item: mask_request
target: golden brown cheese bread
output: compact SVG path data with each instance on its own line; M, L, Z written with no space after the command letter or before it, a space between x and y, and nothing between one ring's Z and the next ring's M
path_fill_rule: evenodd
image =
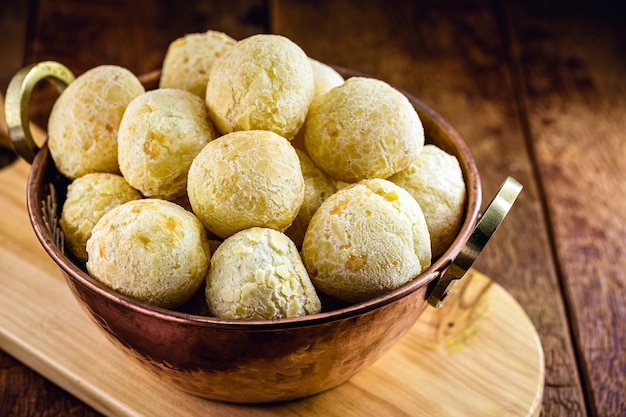
M295 150L286 139L270 131L255 130L231 132L210 142L195 158L188 173L188 197L193 211L209 231L223 238L227 237L241 230L255 226L272 228L283 231L293 222L304 200L304 180L299 160Z
M176 88L186 90L204 99L210 71L216 59L223 55L228 49L235 45L236 41L224 33L210 30L203 33L190 33L176 39L169 44L162 66L162 70L159 84L159 88Z
M350 302L359 302L384 294L405 284L429 267L431 262L431 248L429 232L420 206L404 189L384 179L368 179L341 189L324 201L311 220L305 235L301 253L305 265L311 279L318 290L336 298Z
M137 97L129 104L120 124L118 139L118 154L120 170L128 182L145 196L173 201L184 196L186 192L187 174L193 159L210 141L217 137L218 133L210 121L203 100L188 91L164 88L149 91Z
M392 176L388 179L409 192L421 206L431 235L433 256L439 256L448 248L454 239L460 227L464 213L466 193L466 188L461 168L457 159L434 145L428 144L423 149L418 158L406 169Z
M212 315L223 318L248 320L259 319L274 319L294 317L317 313L321 310L321 303L304 267L294 243L284 234L273 229L254 227L239 232L226 239L217 249L212 257L205 291L208 308Z
M280 35L261 34L249 37L240 41L215 62L210 73L206 94L206 101L212 120L222 134L243 130L270 130L288 139L293 138L302 125L312 99L314 87L313 72L308 58L302 49L292 41Z
M91 69L80 75L64 90L56 101L51 111L48 126L48 144L51 155L59 172L71 179L77 178L87 173L96 172L119 173L117 154L117 138L120 122L128 104L136 97L144 93L144 87L134 74L122 67L111 65L103 65Z
M190 299L207 277L210 254L209 245L205 230L199 221L193 214L174 203L157 199L143 199L128 202L110 210L97 222L87 243L88 260L86 266L90 275L110 288L125 295L155 306L167 308L175 308Z
M333 177L342 181L351 183L370 178L386 178L408 167L421 151L424 144L424 133L422 124L416 111L404 95L383 81L370 78L352 77L339 86L332 89L311 104L304 128L304 143L306 151L316 165Z
M140 199L142 195L127 183L121 175L108 173L90 173L78 178L71 183L68 188L59 224L64 234L65 240L74 256L81 261L87 261L86 243L91 234L91 230L100 218L111 209L128 201Z

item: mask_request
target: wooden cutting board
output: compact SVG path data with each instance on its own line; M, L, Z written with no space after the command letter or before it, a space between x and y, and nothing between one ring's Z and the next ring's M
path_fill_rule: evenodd
M183 416L200 415L223 416L420 416L538 416L541 409L544 379L544 359L541 344L535 329L523 309L501 286L477 271L471 271L453 290L441 309L429 308L401 341L373 365L337 388L309 398L277 405L243 406L213 402L188 395L168 386L141 369L109 342L74 299L60 272L40 246L29 223L25 201L28 165L20 160L0 171L0 203L2 210L0 217L0 347L102 413L112 416Z

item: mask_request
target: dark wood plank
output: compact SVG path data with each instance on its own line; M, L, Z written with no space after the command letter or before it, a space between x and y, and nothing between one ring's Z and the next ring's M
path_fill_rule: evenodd
M626 60L624 54L626 43L626 6L613 2L590 3L579 1L563 3L535 1L516 4L508 10L514 38L519 77L524 82L523 91L532 142L546 199L550 225L553 231L559 270L562 276L574 333L578 336L579 359L586 385L590 387L588 406L593 416L623 416L626 412L626 256L626 150L624 138L626 127Z
M1 61L0 72L0 91L4 94L12 76L22 65L24 53L24 48L26 37L29 6L27 2L17 1L19 2L3 2L0 6L0 52ZM0 129L0 167L11 162L15 159L15 154L11 151L11 147L6 130ZM3 109L0 114L4 114Z
M24 55L24 48L26 40L29 6L27 2L21 1L7 1L0 4L0 26L2 29L0 32L0 48L2 59L2 66L0 69L0 88L3 94L13 74L22 66Z
M354 3L347 1L301 1L296 4L288 1L275 1L272 16L272 30L288 36L302 46L308 54L318 59L368 73L402 88L420 98L444 116L465 138L474 154L481 172L486 203L491 198L506 175L512 175L525 185L525 189L511 213L478 260L476 267L500 283L520 301L534 322L540 334L546 356L546 382L544 416L580 416L586 413L557 273L551 250L550 235L543 209L543 195L533 167L533 157L528 152L525 136L525 121L521 116L508 56L510 46L502 35L502 28L508 24L493 3L483 1L453 2L424 1L416 2L394 2L392 8L387 0Z

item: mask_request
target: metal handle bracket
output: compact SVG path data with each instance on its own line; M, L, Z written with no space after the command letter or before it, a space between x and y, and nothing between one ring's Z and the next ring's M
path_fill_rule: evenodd
M29 114L28 110L31 92L37 83L44 79L48 79L60 93L75 79L73 74L66 66L54 61L45 61L22 68L13 76L7 89L5 104L5 116L9 134L16 152L20 156L31 164L40 148L35 142L29 124Z
M456 280L461 279L470 268L495 231L500 225L516 200L522 189L522 185L511 177L507 177L494 198L489 205L481 217L470 237L457 256L434 285L430 293L427 298L429 303L433 306L439 308Z

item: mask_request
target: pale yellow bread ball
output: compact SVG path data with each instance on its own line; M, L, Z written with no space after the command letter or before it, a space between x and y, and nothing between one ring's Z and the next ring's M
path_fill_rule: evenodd
M186 90L204 99L210 71L215 60L221 56L236 43L234 39L222 32L209 30L203 33L190 33L176 39L170 43L163 62L159 88L176 88Z
M307 56L301 48L289 39L279 35L259 34L241 40L214 63L209 78L206 94L206 102L213 122L222 134L243 130L268 130L291 140L302 126L313 95L314 85L313 72Z
M205 145L219 135L210 121L206 107L202 99L187 91L175 89L158 89L149 91L135 98L128 106L120 125L118 140L120 170L128 182L145 196L173 201L185 195L186 191L187 173L194 157L203 149Z
M117 134L123 113L130 102L145 91L143 86L134 74L122 67L111 65L103 65L91 69L77 77L61 94L54 104L50 114L48 125L48 145L57 169L68 178L74 179L91 172L102 172L119 173L117 154Z
M293 222L304 199L304 181L299 160L295 150L286 139L270 131L253 130L233 132L220 137L209 143L195 158L189 171L188 180L188 195L192 209L208 230L221 237L225 238L241 230L255 226L272 228L283 231Z
M316 165L333 177L345 182L353 183L362 179L375 178L385 178L408 167L415 159L422 149L424 142L424 132L419 116L407 98L400 92L383 81L361 77L351 77L340 86L334 88L312 103L304 128L304 144L307 152Z
M344 80L343 76L331 66L309 57L309 61L312 67L314 80L314 89L313 100L323 95L333 88L343 84Z
M384 179L369 179L349 186L336 192L323 203L312 218L304 238L302 249L302 258L312 281L318 290L336 298L350 302L360 302L389 292L405 284L429 267L431 262L431 250L429 232L421 209L415 200L402 188Z
M305 152L299 149L295 149L300 161L303 176L305 183L305 189L304 200L300 209L295 219L289 228L285 232L294 242L298 248L301 247L307 227L314 213L325 200L336 191L335 183L331 177L330 177L316 166L314 164Z
M343 84L344 80L343 76L332 67L328 65L309 57L309 59L313 71L314 81L314 90L312 102L333 88L342 84ZM299 149L304 149L304 125L298 132L292 141L293 146Z
M432 244L433 256L439 256L447 249L454 239L461 225L465 208L466 190L463 174L458 161L455 156L451 155L434 145L428 144L423 149L418 159L406 169L392 176L388 179L409 192L421 206L430 232Z
M157 199L143 199L128 202L110 210L97 222L87 243L88 260L86 266L90 275L113 290L152 305L167 308L176 308L191 298L206 278L210 256L208 240L203 226L194 215L174 203Z
M59 224L64 234L65 241L74 256L81 261L87 261L86 243L91 234L91 230L100 218L111 209L128 201L140 199L142 195L129 185L121 175L108 173L90 173L75 179L68 188Z
M273 229L254 227L239 232L226 239L217 249L211 259L205 294L210 314L221 318L249 320L260 319L275 319L295 317L321 312L321 303L294 244L286 235Z

